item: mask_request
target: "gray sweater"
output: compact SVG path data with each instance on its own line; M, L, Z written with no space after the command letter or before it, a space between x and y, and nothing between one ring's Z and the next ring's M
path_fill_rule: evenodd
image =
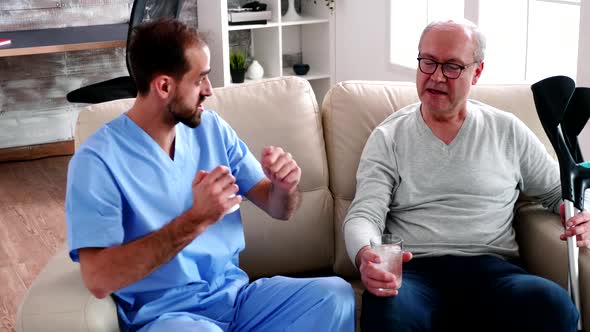
M518 256L518 248L512 226L514 205L521 191L557 213L561 199L558 163L548 154L544 146L526 125L513 115L476 101L468 100L466 119L454 140L448 145L436 137L420 115L420 104L411 105L391 115L374 130L364 148L358 168L356 194L343 224L347 251L353 263L358 251L369 243L370 238L381 234L385 230L403 237L405 251L410 251L417 257L448 255L475 255L488 254L505 258Z

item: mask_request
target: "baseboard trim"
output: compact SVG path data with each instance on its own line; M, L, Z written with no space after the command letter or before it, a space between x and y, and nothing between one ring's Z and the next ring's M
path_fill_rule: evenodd
M13 161L21 161L32 160L55 156L73 155L74 151L74 141L70 140L66 141L45 144L33 145L20 147L0 149L0 162Z

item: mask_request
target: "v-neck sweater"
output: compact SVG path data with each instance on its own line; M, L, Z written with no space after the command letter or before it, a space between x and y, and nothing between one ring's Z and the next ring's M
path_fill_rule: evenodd
M388 117L370 135L362 154L356 176L357 184L356 193L343 225L348 255L354 263L357 252L369 243L370 238L386 231L403 237L405 250L410 251L417 257L452 255L466 256L487 254L505 258L518 256L518 249L512 224L514 205L521 192L556 212L561 201L558 165L532 131L514 115L473 100L468 100L466 117L456 137L448 145L436 137L421 116L419 103L408 106Z

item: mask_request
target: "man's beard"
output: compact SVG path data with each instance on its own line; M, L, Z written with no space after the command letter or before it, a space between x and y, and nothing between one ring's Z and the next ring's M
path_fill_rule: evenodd
M180 97L179 99L177 94L172 101L172 102L167 105L167 109L168 113L172 115L175 123L182 123L187 126L191 128L195 128L200 125L201 119L201 114L198 110L198 104L200 104L205 100L205 96L200 96L198 103L193 109L187 108L180 102Z

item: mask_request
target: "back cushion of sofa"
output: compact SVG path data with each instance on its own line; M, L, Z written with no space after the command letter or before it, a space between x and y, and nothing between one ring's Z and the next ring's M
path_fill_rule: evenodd
M334 269L336 273L347 276L354 276L358 273L347 256L343 237L342 224L355 193L356 181L356 173L361 153L368 138L373 129L392 113L408 105L419 101L414 83L404 82L346 81L336 85L327 93L322 106L322 115L330 175L330 188L334 196L335 242L336 255ZM552 153L554 153L537 117L529 85L477 85L472 88L470 97L504 110L514 113L530 127Z
M77 150L84 141L98 129L123 113L128 111L132 106L135 99L133 98L129 98L127 99L121 99L90 105L82 109L78 116L75 131L75 150Z
M206 100L205 107L216 111L230 124L256 157L260 159L263 148L270 145L281 147L292 154L302 170L302 177L300 187L302 194L302 202L294 217L288 221L274 220L247 200L241 204L241 212L245 230L246 248L240 257L240 264L251 277L255 277L308 271L320 269L331 269L334 259L334 232L332 195L329 191L327 162L319 108L313 90L307 81L296 77L278 78L215 89L213 96Z
M322 116L330 176L330 188L334 197L335 247L335 256L334 271L340 275L349 276L354 276L357 272L347 256L343 237L342 224L355 193L356 179L356 173L360 157L366 141L374 128L393 112L418 100L414 84L410 83L376 82L366 81L348 81L342 82L331 88L325 97L322 107Z

